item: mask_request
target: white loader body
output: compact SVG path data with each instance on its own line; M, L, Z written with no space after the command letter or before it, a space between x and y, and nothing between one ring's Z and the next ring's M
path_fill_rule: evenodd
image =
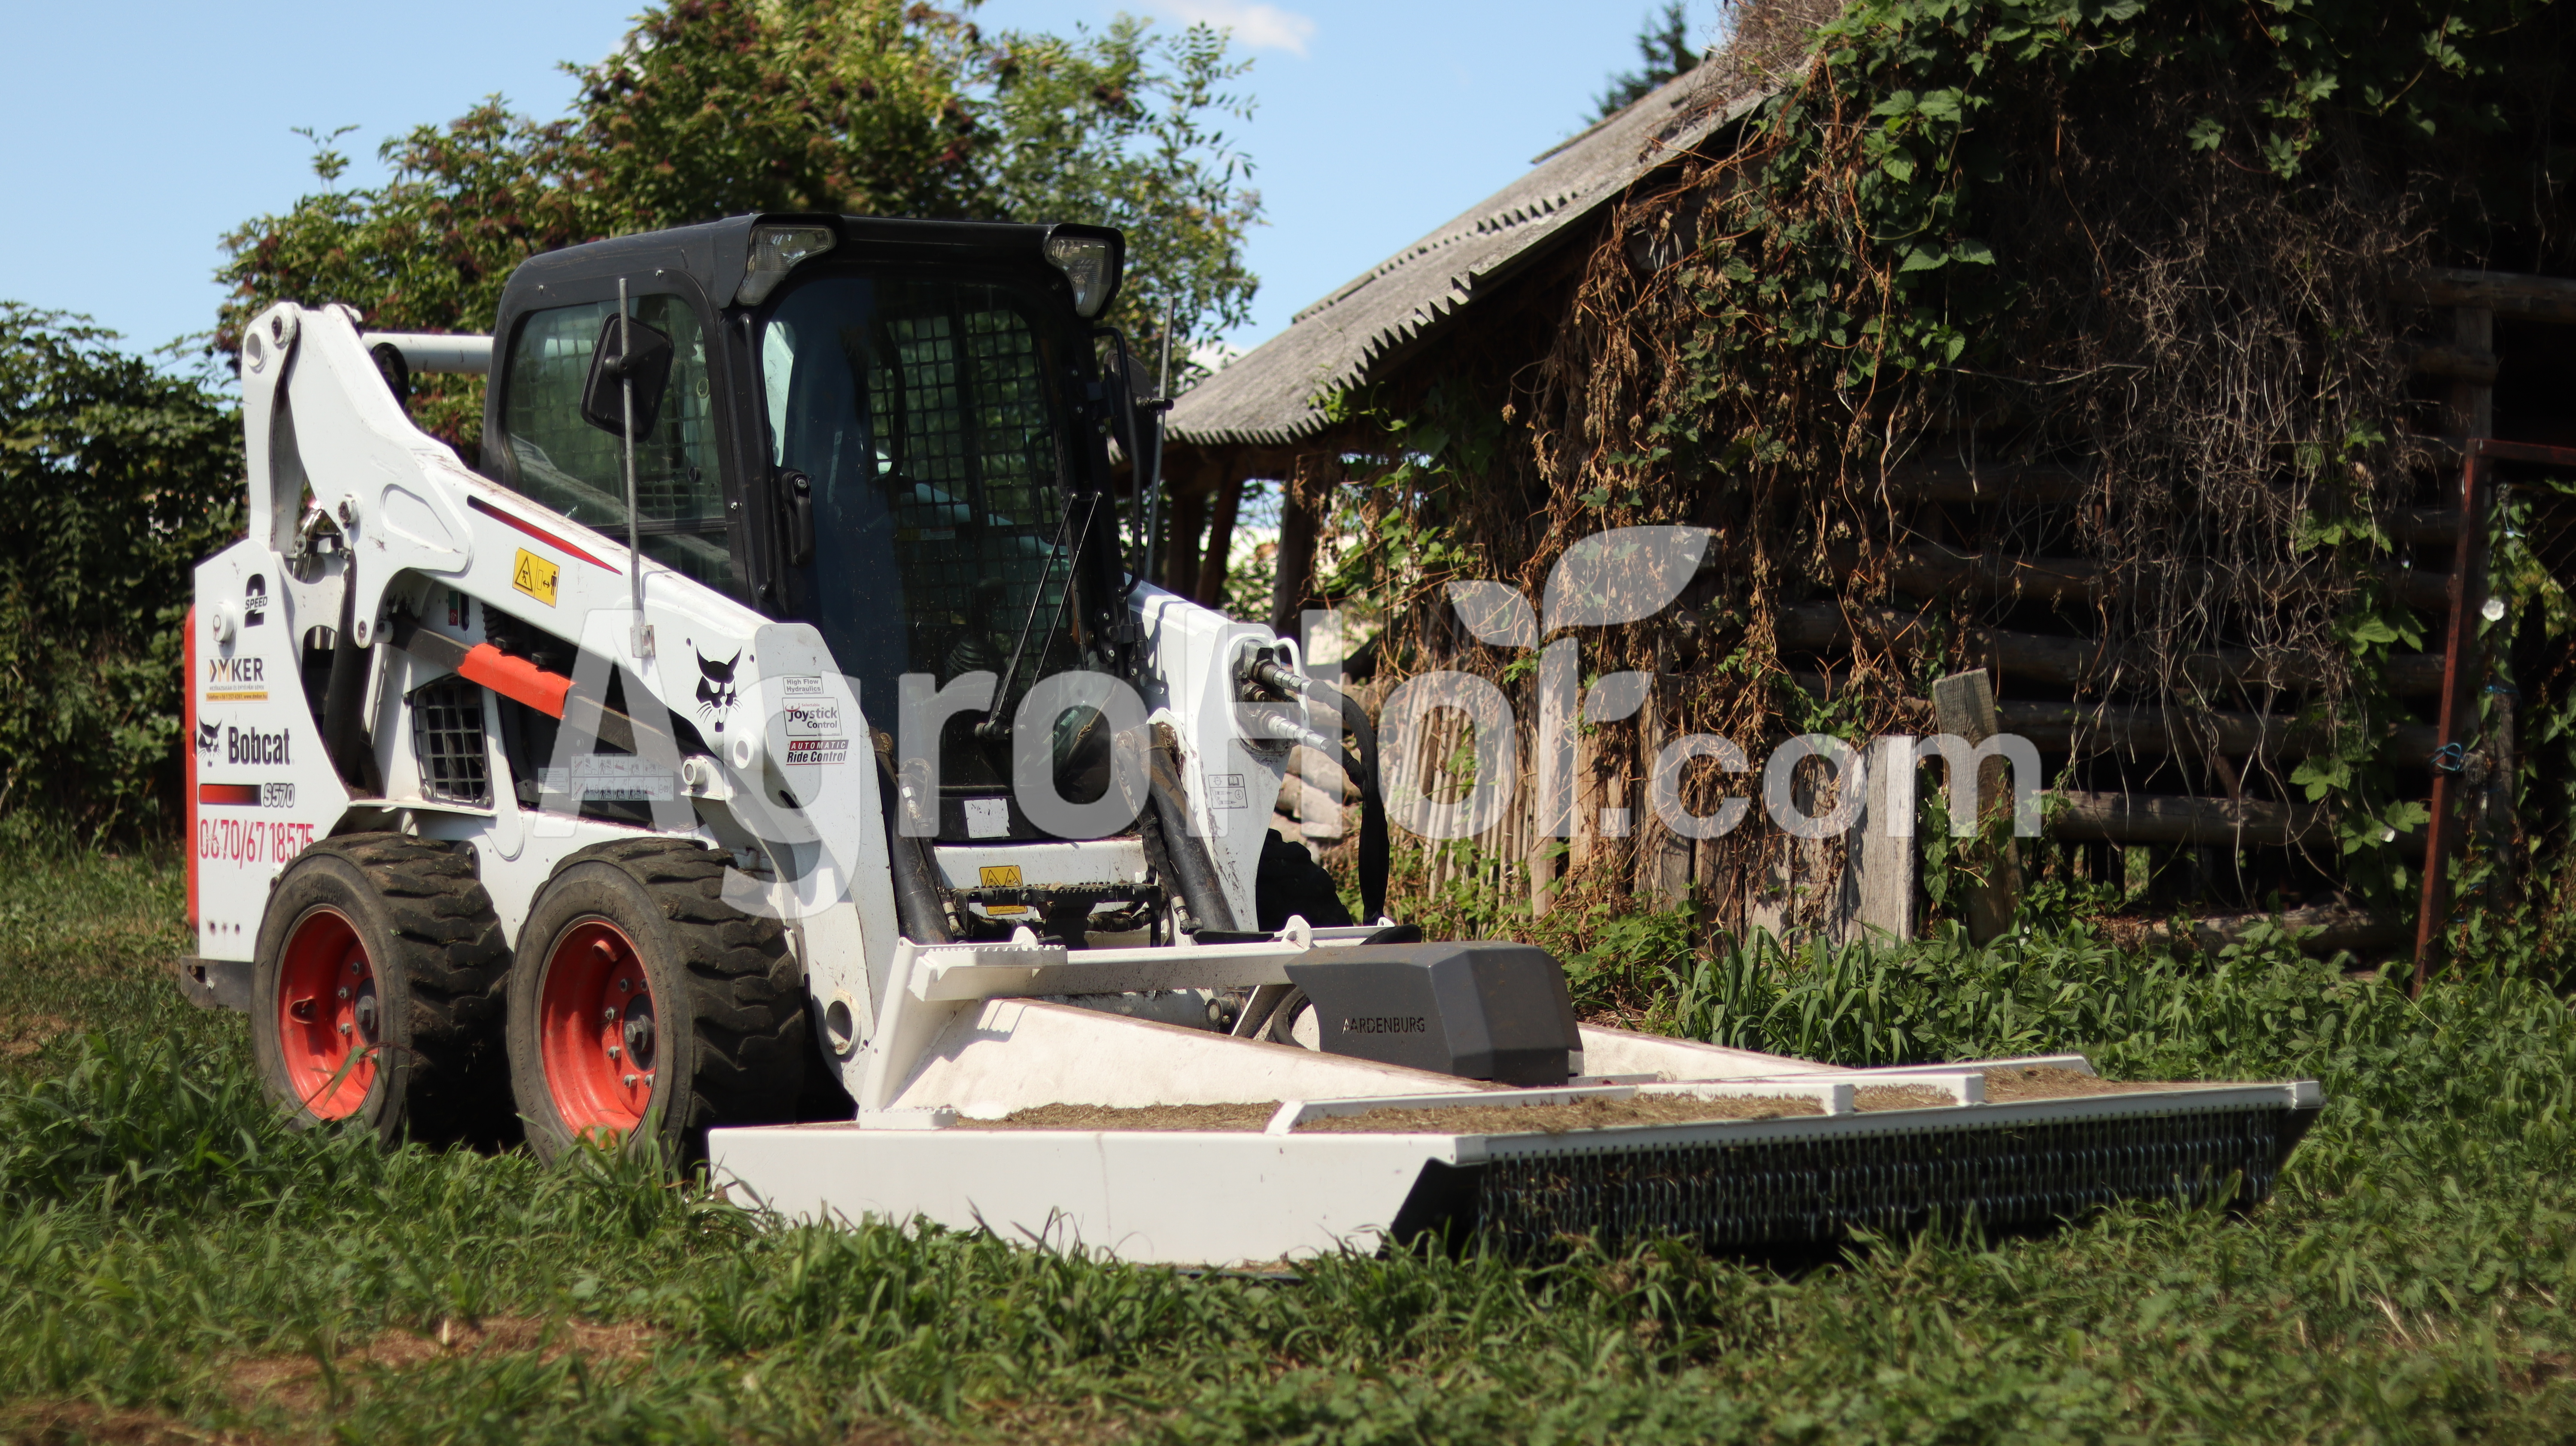
M2080 1058L1866 1072L1586 1027L1562 1077L1530 1090L1316 1048L1316 1030L1259 1037L1303 967L1368 947L1373 928L1234 930L1223 943L1173 942L1174 929L1067 948L1022 929L1012 940L925 944L903 937L874 732L894 729L895 699L863 697L814 625L777 619L481 474L410 422L370 348L390 344L421 370L490 368L494 344L476 338L368 337L348 308L279 304L252 321L242 354L250 535L198 565L190 642L192 880L198 954L186 983L197 996L255 1010L295 1009L249 985L280 874L321 841L367 831L461 844L517 971L535 967L529 919L567 859L626 838L689 840L731 857L720 899L742 919L777 919L811 1019L812 1056L856 1105L851 1119L711 1130L713 1175L741 1197L801 1218L926 1220L1154 1260L1225 1265L1459 1231L1534 1250L1553 1229L1620 1239L1673 1229L1732 1246L1828 1239L1856 1224L1896 1225L1966 1208L2011 1225L2138 1193L2256 1200L2319 1102L2312 1084L2101 1091ZM1236 717L1246 649L1282 647L1267 631L1142 585L1130 600L1146 724L1176 750L1193 835L1235 920L1256 918L1256 876L1288 744L1243 736ZM936 888L1139 886L1155 866L1134 833L1091 840L929 840ZM1724 1106L1710 1118L1509 1127L1491 1108L1642 1110ZM556 757L539 765L504 748L505 703L562 720ZM555 636L579 654L566 677L495 644L503 627ZM2013 1068L2054 1071L2056 1097L1990 1100L1983 1082ZM1152 1128L1116 1112L1234 1107L1227 1128ZM324 736L331 688L373 756L335 763ZM1072 1106L1105 1112L1098 1128L1010 1128L1011 1116ZM603 790L649 812L649 824L579 816ZM1322 1126L1377 1109L1405 1122L1358 1132ZM585 740L622 728L631 746L601 754ZM361 675L326 686L323 672L361 656ZM1900 1109L1868 1107L1886 1089L1917 1090ZM1477 1110L1474 1127L1442 1128L1442 1109ZM2052 1181L2013 1194L2016 1170Z

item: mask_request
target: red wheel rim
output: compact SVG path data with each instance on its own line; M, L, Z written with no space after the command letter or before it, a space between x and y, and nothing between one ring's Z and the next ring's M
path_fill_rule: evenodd
M381 1016L373 965L353 923L334 909L318 908L296 921L282 952L277 1005L280 1054L286 1078L309 1113L326 1120L344 1119L360 1110L374 1083Z
M576 1136L603 1132L619 1137L641 1124L651 1095L658 1059L657 1011L645 969L632 940L613 923L595 917L581 920L559 936L545 964L538 1004L541 1058L551 1099L561 1121Z

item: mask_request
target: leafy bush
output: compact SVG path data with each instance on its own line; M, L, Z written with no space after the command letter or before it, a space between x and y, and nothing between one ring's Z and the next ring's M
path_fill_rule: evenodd
M67 824L92 834L168 825L178 817L181 635L195 560L239 534L242 492L237 413L206 381L166 373L112 345L115 336L71 317L0 301L0 681L0 816L19 834L41 822Z

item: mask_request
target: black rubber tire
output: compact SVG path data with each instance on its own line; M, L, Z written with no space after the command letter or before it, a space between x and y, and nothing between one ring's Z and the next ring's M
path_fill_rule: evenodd
M275 880L263 918L253 968L251 1031L255 1063L264 1085L300 1127L322 1123L288 1078L281 1041L281 960L299 925L323 910L345 917L365 949L374 974L378 1023L375 1078L350 1122L363 1124L389 1142L402 1137L430 1143L503 1141L515 1132L504 1062L502 993L510 959L494 907L480 882L471 846L392 833L363 833L325 839L303 850Z
M512 1088L530 1145L549 1162L571 1147L575 1138L548 1085L539 1028L539 1004L557 941L587 920L605 920L628 936L644 969L656 1010L656 1064L646 1117L660 1126L651 1141L665 1160L681 1168L704 1159L706 1130L713 1127L793 1121L810 1065L805 980L778 921L742 913L719 896L728 855L682 839L643 838L596 845L565 858L530 906L508 990L508 1051Z
M1295 1036L1301 1018L1313 1015L1314 1007L1307 993L1300 987L1292 986L1278 1001L1257 1032L1256 1037L1269 1042L1320 1050L1320 1044L1301 1040Z
M1255 877L1256 915L1259 929L1273 932L1284 927L1291 916L1302 916L1311 927L1344 927L1354 923L1329 871L1323 868L1304 846L1285 839L1275 830L1265 833Z

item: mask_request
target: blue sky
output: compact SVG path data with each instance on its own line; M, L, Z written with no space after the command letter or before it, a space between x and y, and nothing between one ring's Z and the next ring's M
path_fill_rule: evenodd
M632 0L445 0L433 7L272 0L251 4L53 5L14 14L12 81L0 95L0 192L13 198L14 223L0 230L0 298L89 314L141 350L212 325L222 232L316 188L303 128L357 127L341 141L358 185L377 179L376 144L414 124L447 120L494 91L529 114L559 115L572 96L557 62L595 60L615 47L637 7ZM985 28L1068 31L1127 10L1177 24L1201 20L1230 26L1255 67L1244 85L1259 107L1235 132L1254 162L1268 221L1249 242L1249 262L1263 280L1252 324L1229 339L1247 347L1285 326L1295 311L1507 182L1535 155L1585 124L1608 74L1635 63L1633 37L1651 0L1545 4L1530 0L989 0L975 14ZM1716 0L1691 0L1703 43L1716 30Z

